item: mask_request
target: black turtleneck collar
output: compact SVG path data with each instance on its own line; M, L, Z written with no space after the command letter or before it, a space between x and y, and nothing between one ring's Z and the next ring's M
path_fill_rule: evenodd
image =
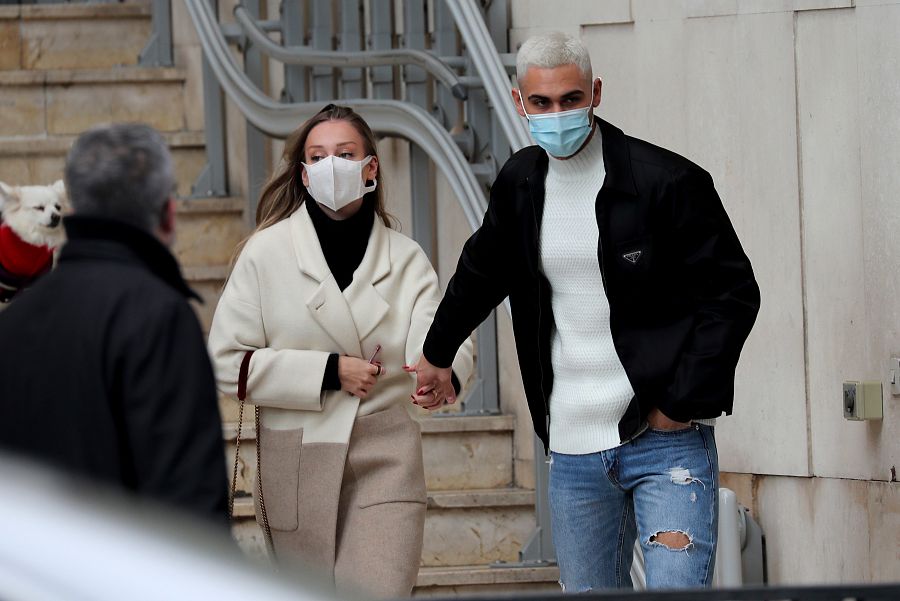
M68 240L61 251L60 262L91 258L137 262L171 287L185 296L202 302L201 298L188 286L183 277L176 259L169 250L152 234L124 222L102 218L75 215L64 218L64 224Z
M360 264L365 254L375 217L375 203L372 197L364 197L362 206L355 214L345 220L336 220L329 217L315 201L308 199L304 201L316 231L324 255L329 268L342 291L352 282L353 274Z

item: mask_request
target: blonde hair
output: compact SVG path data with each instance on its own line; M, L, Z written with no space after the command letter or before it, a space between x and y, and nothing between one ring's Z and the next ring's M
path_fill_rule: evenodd
M533 36L524 42L517 53L516 62L516 73L517 79L520 83L530 66L542 68L553 68L574 63L586 79L591 79L593 73L589 53L580 39L560 31L553 31Z

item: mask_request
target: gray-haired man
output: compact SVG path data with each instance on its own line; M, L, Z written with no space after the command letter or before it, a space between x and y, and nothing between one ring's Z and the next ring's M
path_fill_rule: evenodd
M648 587L708 586L712 575L716 543L718 466L712 419L732 411L735 365L759 309L759 291L750 266L707 172L681 156L634 138L592 114L601 97L601 80L594 79L587 50L578 39L556 32L531 38L521 47L517 59L518 88L511 92L518 113L527 119L537 146L525 148L509 159L492 187L490 203L481 228L469 239L427 337L418 370L417 403L431 408L454 396L448 368L459 345L497 304L509 295L519 361L534 428L551 453L550 499L553 533L564 589L570 592L631 585L632 548L638 536L644 554Z
M127 124L94 128L78 138L70 151L65 170L66 186L75 214L64 219L68 239L56 270L27 291L0 316L0 339L5 347L0 365L0 404L5 426L0 437L0 447L106 484L186 510L225 525L226 489L221 428L214 378L201 330L187 299L196 297L183 280L177 262L169 250L175 231L174 175L171 156L161 136L148 126Z

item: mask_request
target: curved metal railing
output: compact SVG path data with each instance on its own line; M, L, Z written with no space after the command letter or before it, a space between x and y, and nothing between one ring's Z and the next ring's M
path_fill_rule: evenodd
M532 144L523 120L514 108L509 97L509 87L510 81L488 31L480 10L474 0L458 0L447 3L473 62L480 76L492 106L513 152Z
M426 51L408 48L387 50L370 50L357 52L325 51L303 46L297 47L283 46L272 41L258 25L246 8L239 4L234 7L235 19L249 39L267 55L285 64L308 66L323 66L340 68L367 67L386 65L413 65L421 67L449 88L454 97L464 101L468 96L467 89L458 76L442 61Z
M350 99L341 101L360 113L377 133L392 135L406 139L420 146L443 172L460 202L467 220L473 230L478 228L487 205L485 196L465 158L450 134L425 111L414 104L393 100ZM320 103L281 103L272 99L259 90L234 63L216 18L206 0L184 0L197 31L205 54L222 88L249 121L260 130L273 137L284 139L301 123L316 113L321 108Z

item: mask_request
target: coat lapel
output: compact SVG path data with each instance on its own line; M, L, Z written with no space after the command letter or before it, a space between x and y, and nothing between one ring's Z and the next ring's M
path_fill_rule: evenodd
M375 285L390 273L390 237L386 226L376 217L364 256L353 277L351 284L345 289L344 294L347 299L360 340L364 339L378 326L390 309L390 305L378 292Z
M360 339L347 300L337 284L327 265L314 227L306 209L302 206L291 217L291 237L299 268L302 273L319 284L316 289L305 302L312 316L337 344L342 352L350 356L361 357Z

